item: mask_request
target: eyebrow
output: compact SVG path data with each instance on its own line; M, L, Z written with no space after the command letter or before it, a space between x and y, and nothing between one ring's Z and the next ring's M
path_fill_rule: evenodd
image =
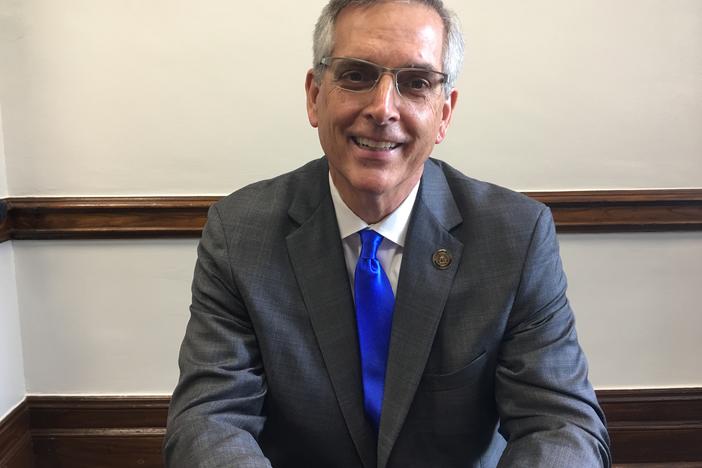
M415 68L427 70L436 72L440 72L439 71L435 69L433 65L428 63L413 63L415 64L410 64L404 65L400 67L394 67L397 68Z

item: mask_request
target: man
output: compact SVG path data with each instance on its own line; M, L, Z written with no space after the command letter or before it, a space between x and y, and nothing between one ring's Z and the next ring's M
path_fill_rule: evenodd
M608 439L601 412L587 378L587 365L577 341L549 209L516 193L467 178L449 166L429 157L434 146L444 139L458 95L453 85L462 60L462 40L455 21L439 1L330 1L315 29L314 64L306 78L307 112L326 156L286 175L246 187L217 203L211 210L198 251L190 319L180 357L181 377L172 399L165 450L168 467L539 467L609 467Z

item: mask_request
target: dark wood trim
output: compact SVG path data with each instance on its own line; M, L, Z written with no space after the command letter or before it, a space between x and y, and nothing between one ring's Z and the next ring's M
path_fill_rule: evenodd
M26 399L30 412L30 421L36 467L69 466L73 468L90 468L98 466L105 468L140 467L163 467L161 450L169 401L168 397L30 397Z
M12 239L85 239L108 238L166 238L199 237L205 222L208 208L221 197L195 197L72 197L50 198L8 198L0 201L0 241ZM620 232L702 230L702 189L663 190L574 191L566 192L524 192L529 196L548 205L552 209L557 228L561 232Z
M0 468L3 455L7 459L8 447L17 447L26 453L33 446L35 467L71 466L75 468L102 467L162 467L161 450L169 401L169 397L113 397L29 396L24 404L0 423ZM681 389L607 390L597 391L598 398L607 417L616 467L682 467L702 466L702 388ZM33 465L6 465L11 468L26 468Z
M629 190L595 191L543 192L524 192L530 197L548 205L552 209L558 232L622 232L702 230L702 189L675 189L673 190Z
M666 462L664 463L631 463L621 464L617 463L612 465L612 468L700 468L702 464L701 462Z
M6 200L11 239L67 239L78 238L85 239L108 238L162 238L199 237L205 222L208 209L219 197L74 197L72 198L10 198Z
M613 447L615 459L618 463L669 462L699 462L702 467L702 388L685 389L615 390L598 390L598 398L608 420L608 427Z
M10 226L10 222L8 212L8 201L4 199L0 199L0 243L9 240L11 237Z
M30 421L28 408L25 400L6 417L0 421L0 467L5 468L32 468L34 464L32 441L30 430Z
M54 429L65 430L136 430L141 431L145 429L165 431L165 425L170 397L164 396L150 396L146 397L130 396L27 396L27 403L31 411L31 427L33 431L50 431Z

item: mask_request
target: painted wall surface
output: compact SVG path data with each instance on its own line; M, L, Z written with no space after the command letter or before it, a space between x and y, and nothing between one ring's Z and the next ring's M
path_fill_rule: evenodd
M173 0L95 2L91 0L4 0L0 2L1 55L0 94L5 120L10 190L15 195L224 194L250 182L292 169L321 154L315 131L308 126L304 107L303 78L311 62L311 29L325 0L253 2ZM699 0L483 1L446 0L461 16L468 43L467 62L458 86L461 93L450 136L434 153L471 175L520 190L698 187L702 184L702 40L702 4Z
M18 305L13 253L13 245L9 242L0 244L0 420L24 398L25 390L24 363L23 359L20 326L20 319Z
M176 355L189 314L189 288L195 256L195 241L142 241L40 242L16 242L19 294L22 314L28 393L170 393L177 379ZM592 382L599 388L702 386L701 344L699 338L702 322L697 293L702 280L702 233L671 234L561 235L562 252L570 283L569 295L575 309L580 339L590 361Z
M574 308L580 340L589 358L591 381L600 388L702 387L702 343L700 336L702 317L698 292L702 281L702 232L688 233L668 233L560 235L561 252L569 282L569 297Z
M0 0L0 199L9 195L6 171L6 161L4 137L3 112L3 98L7 96L8 86L8 81L10 76L15 74L10 72L10 65L17 63L17 57L11 54L16 52L16 48L10 46L12 34L8 34L7 26L13 16L5 4Z
M159 394L170 393L177 380L177 355L189 314L190 286L195 258L196 241L132 241L28 241L16 243L18 292L23 321L22 329L27 379L27 392L32 393L64 393L111 394L118 393Z

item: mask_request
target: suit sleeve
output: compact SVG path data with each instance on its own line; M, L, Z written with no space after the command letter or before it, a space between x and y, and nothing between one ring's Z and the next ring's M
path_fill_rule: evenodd
M548 208L544 208L538 217L526 256L519 286L498 360L495 385L496 402L500 418L500 431L508 443L498 466L502 468L523 467L609 467L611 463L608 437L603 414L588 379L587 362L577 340L573 313L566 297L566 279L562 268L553 220Z
M180 378L172 397L164 446L165 461L168 468L214 468L223 467L262 468L271 466L260 450L256 440L265 422L262 410L267 387L257 340L246 309L237 290L231 270L226 238L218 211L215 205L210 210L199 246L192 288L191 314L179 355Z

